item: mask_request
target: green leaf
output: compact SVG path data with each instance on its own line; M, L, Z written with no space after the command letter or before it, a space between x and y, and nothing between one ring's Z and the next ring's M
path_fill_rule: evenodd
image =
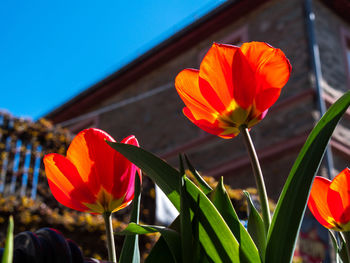
M120 235L126 235L144 234L148 234L153 233L160 232L160 233L168 231L176 233L177 232L173 230L165 227L164 226L148 225L142 225L131 222L128 225L125 229L115 234Z
M320 120L312 131L297 158L288 177L281 194L269 229L265 261L269 263L291 262L297 238L305 211L306 206L312 182L321 162L329 140L338 122L350 104L350 92L347 92L334 104L330 108Z
M188 199L192 210L195 210L198 203L199 203L198 217L199 219L199 236L206 237L203 243L201 242L202 246L214 262L240 262L241 257L239 249L239 245L229 228L213 204L206 196L193 182L186 178L185 179L185 187L189 197Z
M179 154L179 171L181 176L185 175L185 171L184 166L183 159L181 154Z
M118 233L120 235L125 235L146 234L160 232L162 236L165 240L168 246L171 251L174 258L176 262L182 262L181 259L181 239L179 233L169 228L164 227L160 226L146 225L141 225L134 223L130 223L124 230Z
M192 247L192 232L191 217L191 213L186 194L184 178L183 176L181 179L181 192L180 190L181 197L181 201L180 220L181 228L180 226L181 231L182 251L182 262L186 262L190 263L193 262L192 259L192 255L194 251Z
M199 221L199 239L203 248L212 261L217 262L231 262L229 261L239 262L240 255L239 252L239 246L235 238L227 225L211 202L200 189L191 182L186 179L186 190L191 197L191 209L194 210L199 196L200 200ZM110 146L122 154L128 159L143 170L163 191L178 210L180 209L180 196L179 192L180 186L180 176L178 171L159 158L141 148L132 145L108 142Z
M13 218L11 215L9 218L9 223L7 231L7 235L5 243L5 247L2 259L2 263L12 263L13 261L13 246L14 240L13 233L14 225Z
M247 198L249 211L248 222L247 228L249 233L257 247L260 254L261 259L265 259L266 241L267 243L266 237L265 226L263 221L260 215L256 209L251 199L250 195L247 191L243 191L246 197Z
M211 199L216 208L224 219L227 224L240 245L239 249L242 256L241 261L244 262L261 262L257 248L254 243L252 239L245 228L240 221L233 206L229 196L224 186L223 177L221 177L220 181L215 189L211 194ZM243 258L246 256L248 258Z
M138 235L129 235L125 237L119 261L121 263L139 263L140 261L140 256L138 240ZM135 177L135 188L134 192L133 205L131 213L130 222L132 222L139 223L140 203L141 194L140 193L140 175L137 173Z
M189 160L186 154L184 155L185 157L186 163L189 169L195 178L197 182L198 183L200 188L206 195L210 193L212 190L212 189L201 176L199 173L193 166Z
M339 253L339 249L337 240L333 232L331 231L333 230L328 229L328 232L330 236L334 250L335 250L336 259L336 263L341 263L342 261L340 260Z
M150 253L147 258L146 257L145 263L156 263L163 262L172 263L176 263L175 259L174 258L168 245L163 237L164 236L161 236L153 247Z
M349 256L348 254L346 240L344 236L345 233L341 232L338 232L341 242L341 244L339 248L338 249L338 253L339 257L342 262L346 263L350 262L349 260Z
M207 261L207 259L206 254L201 247L199 240L199 221L198 214L199 216L200 203L199 205L200 200L198 199L197 198L196 208L194 211L193 217L192 220L192 229L193 241L192 245L193 249L192 262L204 262L206 258Z
M180 207L180 195L179 191L180 187L180 175L178 171L159 158L143 149L135 146L121 143L115 143L106 141L108 144L140 168L159 186L168 198L174 205L179 211Z

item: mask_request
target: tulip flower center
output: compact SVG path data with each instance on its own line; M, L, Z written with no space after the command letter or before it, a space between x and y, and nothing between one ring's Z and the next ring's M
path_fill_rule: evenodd
M334 226L332 229L338 231L342 231L342 232L346 231L344 232L350 231L350 222L348 222L344 224L337 222L332 218L330 219L329 217L328 222Z
M124 198L124 197L117 199L116 199L107 191L102 187L97 195L95 203L83 203L84 205L90 209L93 213L97 213L114 212L120 208L123 202Z
M214 114L214 117L218 120L219 124L219 127L225 130L222 134L223 135L227 135L232 134L236 135L239 134L239 127L243 125L245 125L249 128L254 125L257 121L256 118L252 118L251 115L253 106L251 106L246 109L245 109L241 107L233 100L230 104L228 108L223 112ZM252 125L250 124L253 123Z

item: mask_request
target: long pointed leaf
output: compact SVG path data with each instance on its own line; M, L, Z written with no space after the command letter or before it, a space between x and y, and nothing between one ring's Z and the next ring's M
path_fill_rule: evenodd
M194 200L195 205L199 195L201 199L200 202L201 207L200 212L201 216L199 220L200 224L199 238L202 246L208 255L215 262L222 262L221 257L228 260L235 259L236 261L239 257L239 253L238 244L232 233L225 222L210 201L200 189L191 182L186 184L187 190ZM108 142L110 146L122 154L128 159L144 171L163 191L178 210L180 209L180 196L179 192L180 186L180 176L178 171L159 158L141 148L132 145ZM210 229L204 229L203 225L210 225ZM217 250L223 251L223 255L219 254ZM191 206L193 211L193 206Z
M221 176L220 181L215 189L211 195L211 199L213 203L220 213L224 219L237 240L240 245L241 256L245 256L249 257L245 259L241 258L241 262L260 262L260 259L258 251L251 237L240 221L224 186L223 179Z
M269 263L291 262L295 245L305 211L306 206L312 182L321 162L323 156L329 140L338 122L350 104L350 92L347 92L332 106L320 120L309 136L293 166L279 199L268 234L268 240L265 261Z
M186 195L185 190L185 186L184 177L182 177L181 180L181 206L180 216L181 230L182 254L182 262L186 263L192 263L192 253L194 252L192 246L192 235L191 214L189 204Z
M180 235L175 231L171 229L165 227L149 225L141 225L133 223L130 223L124 230L118 233L120 235L126 235L145 234L159 232L161 233L171 251L173 256L177 263L178 262L182 262L181 259L181 242Z
M248 202L249 212L247 228L249 233L257 247L261 257L261 259L265 259L266 241L267 243L266 237L265 226L263 220L258 212L255 207L248 192L244 191L244 193L246 196Z
M7 231L7 237L6 237L4 253L2 259L1 263L12 263L13 259L13 245L14 241L13 232L14 227L13 218L11 215L9 218L9 223Z
M240 256L239 245L229 228L215 207L202 191L200 191L194 183L185 177L185 184L187 193L190 198L188 198L192 210L195 210L199 200L199 208L198 213L200 225L199 226L199 235L208 235L210 238L204 243L202 243L202 247L206 250L207 254L211 257L214 262L240 262Z
M119 262L122 263L139 263L140 261L140 256L138 240L138 235L129 235L125 237L125 238L122 249ZM140 197L141 199L140 190L140 175L137 174L135 177L135 189L134 194L133 205L131 213L130 222L132 222L139 223L140 203Z
M163 262L172 263L176 263L176 262L172 254L170 249L163 236L161 236L153 247L150 253L147 258L146 257L145 263L156 263Z
M139 147L127 144L110 142L106 141L110 146L119 152L136 165L152 179L162 190L178 210L180 209L180 196L179 192L180 186L180 175L178 171L165 162L154 155Z
M201 176L199 173L193 166L189 160L187 156L188 155L184 155L185 157L186 163L189 169L195 178L198 183L200 188L206 195L210 193L212 190L212 189Z

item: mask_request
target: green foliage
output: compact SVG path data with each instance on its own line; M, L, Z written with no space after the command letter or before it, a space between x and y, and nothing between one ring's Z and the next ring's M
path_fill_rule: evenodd
M251 199L250 195L247 191L243 191L246 196L248 203L249 216L248 217L247 229L249 233L257 247L259 251L261 259L263 260L265 256L266 242L266 233L264 224L263 220L254 205Z
M179 233L169 228L167 228L159 226L139 225L134 223L130 223L126 229L119 233L120 234L128 235L139 234L147 234L151 233L160 232L161 233L169 248L173 257L176 262L181 262L181 242Z
M241 259L241 262L260 262L258 251L252 239L240 221L235 211L228 195L224 186L223 179L221 176L221 179L211 196L211 200L222 216L237 240L240 245L239 250L240 248L240 253L243 258L246 254L249 257L244 260Z
M313 129L306 142L300 152L294 164L281 193L272 221L268 234L265 262L274 263L287 262L291 262L297 238L306 207L307 202L312 183L323 157L326 147L337 124L349 106L350 104L350 91L341 97L337 102L333 104Z
M212 189L200 175L196 169L193 166L186 155L184 155L185 157L186 163L189 169L195 178L200 188L205 194L209 194L212 190Z
M143 149L132 145L120 143L107 142L110 146L119 152L132 162L142 169L142 171L148 175L163 191L167 196L168 198L179 211L180 208L180 195L179 191L180 187L180 173L175 169L159 158Z
M192 212L196 210L196 206L198 199L200 204L199 215L199 239L203 248L212 261L217 262L223 262L232 261L239 262L240 258L249 260L250 256L245 254L240 251L238 242L221 216L215 207L202 191L189 180L185 177L186 192L190 198L189 202ZM113 143L109 142L109 145L118 151L144 171L167 195L170 201L180 210L180 195L179 191L180 187L180 175L178 171L159 158L141 148L130 145L118 143Z
M125 238L119 261L121 263L139 263L140 261L140 255L139 246L138 241L139 243L138 235L129 235ZM135 188L132 208L130 220L130 222L137 223L139 223L140 203L141 194L140 191L140 175L137 174L135 177Z
M9 222L8 226L7 235L5 243L5 247L4 252L1 263L12 263L13 257L13 245L14 241L13 232L14 227L13 218L11 215L9 218Z
M186 192L185 180L185 176L184 176L182 177L181 178L181 187L180 191L181 197L180 212L181 210L180 217L180 224L181 240L182 254L182 258L184 263L188 262L189 263L193 262L192 254L194 251L193 244L191 218L191 213L187 195Z
M321 119L311 133L294 164L280 197L268 233L265 232L263 221L247 193L249 212L247 231L240 222L221 180L214 190L207 184L186 158L187 165L198 183L198 187L184 175L184 168L180 157L180 172L159 158L141 148L130 145L109 142L109 145L139 167L162 189L169 199L180 212L180 216L175 220L173 229L179 238L178 242L169 242L167 237L169 229L152 226L141 226L132 224L126 229L131 233L138 234L159 231L163 236L156 244L150 254L150 258L145 262L157 262L156 260L164 260L171 253L171 262L264 262L272 263L291 262L297 237L304 214L311 185L320 164L328 142L338 122L350 104L350 91L336 102ZM340 251L345 251L341 248L336 248ZM211 200L206 196L210 194Z

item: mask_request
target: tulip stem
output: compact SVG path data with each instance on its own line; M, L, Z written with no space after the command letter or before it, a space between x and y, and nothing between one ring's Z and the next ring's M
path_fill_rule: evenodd
M113 230L112 221L112 216L111 212L106 212L102 214L105 222L106 231L106 235L108 254L108 260L111 262L116 263L117 261L116 256L116 252L115 247Z
M266 189L262 172L258 158L255 149L254 145L250 136L248 128L244 125L242 125L241 127L240 125L240 130L243 136L245 144L247 148L249 155L250 160L255 178L256 183L260 201L261 209L262 214L266 232L267 235L271 220L270 213L268 203L268 199Z

